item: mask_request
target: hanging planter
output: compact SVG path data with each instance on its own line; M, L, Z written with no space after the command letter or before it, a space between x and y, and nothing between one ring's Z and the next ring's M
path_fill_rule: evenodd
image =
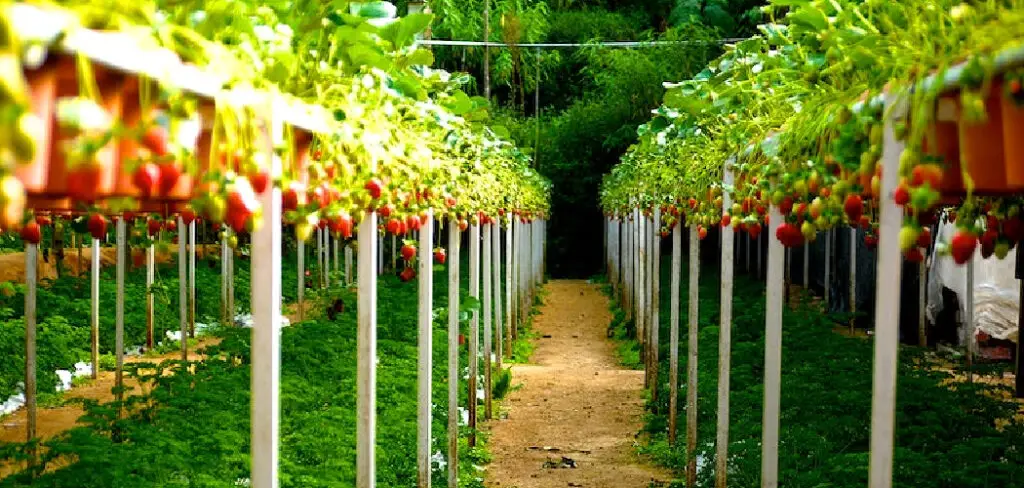
M961 92L958 119L961 163L973 182L975 191L981 193L1003 193L1011 188L1007 183L1007 173L1004 155L1004 140L1002 128L1001 91L1001 83L993 81L993 88L986 93L979 94L968 91Z
M1024 105L1024 89L1022 89L1022 78L1019 73L1014 75L1008 75L1003 84L1004 90L999 90L1002 121L1002 131L1007 183L1011 188L1024 188Z
M926 134L922 144L922 154L933 162L941 164L943 171L943 177L940 190L943 194L961 194L965 191L960 160L960 149L958 127L956 122L957 104L955 97L951 96L946 96L938 99L936 105L935 122L925 129Z

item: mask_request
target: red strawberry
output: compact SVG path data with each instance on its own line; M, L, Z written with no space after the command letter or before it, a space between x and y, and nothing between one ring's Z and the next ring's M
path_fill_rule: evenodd
M404 260L409 261L413 260L415 256L417 251L416 246L407 243L402 246L400 250L400 254Z
M383 206L378 209L378 213L381 217L386 218L390 217L395 211L395 206L389 203Z
M144 163L136 169L133 175L133 184L140 192L143 197L147 198L155 193L160 176L160 169L156 164L150 163Z
M464 231L463 232L467 230L469 225L468 221L465 219L460 219L458 223L458 224L460 231Z
M406 226L409 231L416 230L420 229L421 223L418 215L410 215L406 217Z
M41 240L41 229L38 223L33 220L23 226L20 232L21 239L28 244L38 244Z
M698 204L697 200L693 198L690 198L688 202L689 205L691 209L692 210L697 208Z
M386 225L386 229L387 233L395 235L399 234L403 223L401 219L395 218L391 218L393 219L388 220Z
M929 227L923 227L918 235L917 240L917 246L921 248L929 248L931 245L931 232Z
M872 234L867 234L864 239L865 244L868 249L874 249L877 247L878 239L876 235Z
M370 194L373 199L380 199L383 189L383 183L378 178L373 178L366 183L364 187Z
M910 198L911 196L909 190L903 185L899 185L894 193L894 199L895 203L899 206L903 206L910 202Z
M762 226L759 223L755 222L747 226L747 230L750 237L756 239L759 235L762 230Z
M151 125L144 133L140 142L157 157L166 156L169 152L169 133L163 126L157 125Z
M433 255L435 260L438 264L445 264L446 260L446 252L444 248L439 247L434 250Z
M354 224L351 216L347 212L342 212L338 219L337 218L338 224L337 232L344 238L348 238L352 237Z
M268 187L270 182L270 176L267 170L261 168L249 175L249 180L252 187L256 194L263 194Z
M706 238L708 233L707 229L703 226L698 226L698 236L700 240L702 240Z
M410 267L406 267L400 274L400 279L404 282L410 281L415 278L416 274L414 268Z
M158 220L150 218L147 222L148 235L152 237L158 234L162 227L162 223Z
M782 200L779 205L780 212L784 215L788 215L792 212L793 208L793 200L790 196L785 196Z
M297 182L293 182L282 192L282 211L292 211L297 210L299 202L299 193L302 189L301 183Z
M981 245L981 256L985 259L989 258L994 253L999 233L992 229L989 229L983 233L979 240Z
M194 211L190 208L185 208L187 209L182 210L181 214L183 222L186 226L191 225L196 219L196 215Z
M871 226L871 222L868 216L861 216L859 222L861 228L864 229L869 229Z
M100 186L101 172L101 165L94 163L87 163L78 166L68 171L67 178L69 196L74 200L89 202L93 202L99 197L98 192Z
M39 225L44 227L47 226L52 225L53 222L51 217L46 215L36 215L35 220Z
M88 218L87 227L91 235L95 239L103 239L107 233L107 220L102 214L94 213Z
M847 216L850 223L852 224L858 222L863 214L864 210L863 200L859 195L851 194L847 198L844 204L844 211Z
M977 236L971 232L966 230L959 230L953 237L950 244L950 251L954 261L958 264L963 264L970 260L974 253L978 242Z
M159 181L158 183L161 197L170 194L177 184L180 178L182 173L180 165L173 162L167 162L159 165Z
M141 249L135 248L132 253L132 258L133 266L137 268L145 265L145 256Z
M905 252L905 257L908 262L917 263L924 261L924 255L920 248L914 247Z
M455 198L451 196L447 196L445 199L445 203L448 208L452 208L456 206L457 202Z
M731 222L731 216L728 214L724 214L722 217L721 221L721 225L723 228L728 227L730 226Z
M1021 220L1020 216L1016 216L1010 217L1003 221L1002 228L1003 235L1007 237L1007 239L1014 242L1024 240L1024 221Z
M163 224L163 228L169 232L173 233L177 231L177 222L175 218L171 218L166 220Z

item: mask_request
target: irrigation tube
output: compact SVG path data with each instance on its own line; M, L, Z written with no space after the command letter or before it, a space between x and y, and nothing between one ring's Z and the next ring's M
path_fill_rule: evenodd
M448 294L448 406L448 488L458 488L458 422L459 418L458 403L459 369L458 361L459 357L459 321L460 241L460 230L457 218L452 218L449 224L448 243Z
M781 386L782 321L784 302L784 282L785 251L780 240L769 238L766 310L764 393L762 453L762 488L778 488L778 478L779 415L780 411ZM771 225L769 236L775 236L784 219L777 205L770 205L770 221Z
M481 278L483 283L483 347L484 369L484 418L489 421L492 417L492 387L492 370L491 366L492 348L492 286L491 273L492 261L491 226L486 223L481 223L483 234L482 246L483 250L483 257Z
M278 478L280 407L280 365L281 361L280 326L282 283L282 264L281 189L272 187L259 196L263 210L261 223L253 233L251 240L251 309L253 318L251 368L251 384L252 398L251 407L252 488L277 488ZM279 174L281 170L281 159L272 157L270 174ZM280 139L283 128L280 124L275 124L274 140ZM273 154L272 140L267 140L266 154Z
M896 396L896 373L898 354L898 322L900 305L901 257L898 240L898 236L903 219L902 210L894 201L894 193L898 183L898 172L900 157L905 145L895 136L894 125L906 112L906 101L901 99L897 105L893 95L887 95L881 165L882 172L877 269L885 271L877 273L875 325L876 329L874 363L870 452L869 487L874 488L888 488L892 486L893 454Z
M417 429L418 441L417 446L418 488L430 488L431 484L432 376L433 368L432 361L433 349L432 326L433 279L432 262L432 242L434 222L432 211L428 211L419 236L419 245L418 322L418 416Z
M374 212L370 212L363 219L358 228L358 278L357 293L358 305L357 348L358 352L357 379L357 488L373 488L375 484L375 453L376 437L375 433L376 407L377 309L377 273L374 268L379 255L378 248L379 238L377 227L378 215Z
M734 250L735 232L732 226L722 228L720 295L720 331L716 443L716 488L727 488L729 429L731 347L732 309L734 266ZM723 187L730 188L734 182L732 167L735 159L729 159L724 169ZM723 196L723 208L731 208L732 200L729 191L724 191ZM760 269L760 236L758 236L758 269Z
M479 360L478 356L479 340L479 307L475 307L471 314L469 345L469 366L468 405L470 434L469 447L476 447L476 435L478 400L477 396ZM469 247L469 293L470 297L480 300L480 225L476 221L470 225Z
M687 361L688 371L687 404L687 451L688 455L687 470L687 487L692 488L696 487L697 453L697 412L698 350L699 292L700 242L698 226L692 226L690 230L689 253L688 341L688 357Z

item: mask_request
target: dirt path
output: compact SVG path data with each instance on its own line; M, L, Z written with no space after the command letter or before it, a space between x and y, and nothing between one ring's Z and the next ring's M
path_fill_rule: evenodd
M581 281L555 281L546 286L550 294L535 321L535 330L541 337L531 365L513 365L513 380L523 385L506 401L507 419L493 421L490 445L494 460L489 469L488 486L510 488L580 487L591 488L643 488L668 482L672 475L646 464L635 454L635 434L642 428L643 402L643 371L621 369L615 357L614 344L606 338L610 319L607 300L597 286ZM563 457L573 459L577 468L552 468L548 462L561 465Z

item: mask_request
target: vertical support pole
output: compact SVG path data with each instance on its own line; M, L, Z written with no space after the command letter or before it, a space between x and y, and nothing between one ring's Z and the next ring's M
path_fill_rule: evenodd
M224 325L230 324L228 317L228 286L229 276L227 275L228 257L228 251L227 232L226 228L222 227L221 232L221 247L220 245L221 254L221 320Z
M849 307L851 315L850 319L849 328L850 332L853 333L856 325L856 317L855 317L857 305L856 298L856 287L857 269L856 265L857 251L857 230L856 225L851 225L850 230L850 242L849 291Z
M152 288L155 280L155 246L151 243L146 250L146 312L146 351L152 350L154 346L154 296Z
M646 342L646 318L647 314L646 299L646 223L642 211L635 209L636 221L636 243L635 248L638 248L636 263L637 272L636 277L636 309L637 331L638 339L644 352L645 364L645 379L644 386L646 389L649 385L649 379L646 358L647 345Z
M390 265L392 270L397 270L397 237L394 233L391 236L391 261Z
M375 268L381 258L378 246L383 238L378 235L377 221L379 216L374 212L369 212L363 218L358 227L358 283L357 287L358 307L358 321L357 346L358 352L357 377L357 488L374 488L376 481L375 455L376 437L375 427L376 417L377 305L377 283L378 275Z
M38 244L30 244L26 245L25 258L25 282L26 286L25 295L25 385L25 406L27 415L26 436L26 442L30 442L36 437L37 427L37 357L36 338L37 334L36 307L37 276L38 266Z
M91 353L92 379L97 379L99 370L99 290L100 268L100 240L93 237L91 251Z
M903 220L902 210L894 201L894 193L898 185L900 157L905 145L895 136L894 125L906 112L906 104L901 100L898 107L893 107L895 99L888 94L886 102L882 156L880 163L882 167L878 250L877 255L876 315L875 320L876 327L873 382L869 482L870 488L890 488L892 484L896 397L896 381L899 339L898 319L900 312L900 290L902 259L899 247L898 236Z
M418 326L418 416L417 429L418 441L417 446L418 488L430 488L431 484L432 411L433 335L433 295L432 243L434 222L433 213L429 211L419 236Z
M492 258L494 318L494 337L496 344L496 365L499 372L503 371L503 362L504 350L503 337L504 331L502 301L501 270L502 263L501 244L501 233L500 220L496 220L491 224L492 240Z
M785 251L780 240L769 237L769 243L766 314L765 366L762 455L762 488L778 488L778 453L781 380L782 319L784 303L784 279ZM769 208L771 228L768 236L775 236L780 225L783 221L783 217L777 206L773 205Z
M196 223L194 219L188 226L189 228L189 327L190 337L195 337L196 311L196 282L195 278L196 268Z
M918 278L919 282L918 293L918 334L919 346L926 347L928 343L927 334L927 323L926 316L927 298L926 294L927 274L927 264L928 260L927 257L918 264Z
M483 253L482 271L481 276L483 284L483 346L484 368L484 419L489 421L492 417L492 323L492 282L489 275L492 264L491 226L485 222L481 222L483 237L482 247Z
M333 239L333 271L336 273L340 271L341 261L341 239L339 236L335 235Z
M1024 260L1022 257L1021 247L1022 243L1018 241L1015 252L1015 277L1018 281L1019 290L1018 317L1018 324L1024 324ZM1024 341L1018 333L1018 339L1016 347L1015 394L1015 398L1024 398Z
M687 423L687 454L688 458L686 476L688 488L696 487L697 451L697 407L698 357L699 291L700 243L698 232L698 227L695 225L690 228L689 251L689 262L688 313L688 352Z
M121 408L120 404L123 398L124 330L124 296L126 255L126 224L123 215L117 220L116 229L116 292L115 315L115 398L118 405L118 419L121 415Z
M188 231L181 216L177 217L178 241L179 295L179 314L181 341L181 357L182 361L187 361L188 357L188 315L187 264L186 245L188 238Z
M973 368L975 348L975 320L974 299L975 277L975 257L973 254L970 259L966 264L965 308L964 320L964 324L966 339L967 352L966 356L967 376L968 383L974 383L974 373Z
M651 323L650 327L651 347L651 399L656 402L658 397L658 383L660 343L660 263L661 255L660 250L661 238L660 233L661 221L660 206L654 206L651 230Z
M477 395L479 358L478 359L479 337L479 309L471 313L469 348L469 380L468 403L470 436L469 441L470 447L476 447L476 438L478 399ZM469 275L469 291L470 297L479 300L480 296L480 227L479 223L472 223L470 227L469 248L469 262L470 266Z
M384 270L384 236L382 235L378 237L377 247L378 251L377 256L377 274L383 274Z
M459 341L460 325L459 321L460 275L460 232L458 219L453 217L450 222L448 236L448 251L449 255L448 270L448 404L448 488L458 488L458 422L459 418L458 403L459 371Z
M235 269L234 265L235 251L230 245L227 249L227 273L228 279L227 283L228 319L228 323L232 325L236 324L235 320L236 316L234 280Z
M675 445L677 437L678 393L679 378L678 373L679 326L680 318L679 309L680 303L681 261L681 232L684 222L676 222L673 227L672 234L672 254L670 296L670 348L669 381L670 385L669 402L669 427L668 437L670 445Z
M251 442L252 470L251 479L253 488L275 488L279 486L278 466L279 462L280 382L281 346L280 342L282 275L282 226L281 189L272 186L259 197L262 209L262 222L252 234L251 245L251 291L250 304L253 317L251 372ZM263 150L271 163L270 174L276 176L282 173L282 161L273 154L273 142L282 138L283 126L275 124Z
M302 239L298 239L297 246L297 301L298 317L299 321L304 320L304 314L305 310L304 301L305 277L305 243Z
M323 249L323 264L322 271L324 287L326 288L330 286L331 248L331 243L329 231L327 228L322 229Z
M805 241L803 248L803 264L802 268L803 276L803 285L805 289L809 289L810 284L809 279L809 249L810 245L809 241Z
M514 341L517 336L517 326L513 318L514 314L513 298L514 280L514 274L513 257L514 253L513 236L513 226L514 218L509 218L506 225L505 236L505 302L506 341L508 345L507 349L509 358L513 358L514 346Z
M720 330L717 411L715 488L727 488L729 433L731 346L732 306L734 266L734 244L735 232L733 226L722 227L721 234L722 244L720 274ZM732 166L735 160L731 158L725 165L723 183L723 208L732 208L732 199L729 189L734 183ZM760 272L760 233L757 239L758 272Z
M831 230L826 231L825 240L824 269L824 290L823 294L826 314L829 310L830 300L831 269L832 267L831 255L833 244L834 231L830 229Z

